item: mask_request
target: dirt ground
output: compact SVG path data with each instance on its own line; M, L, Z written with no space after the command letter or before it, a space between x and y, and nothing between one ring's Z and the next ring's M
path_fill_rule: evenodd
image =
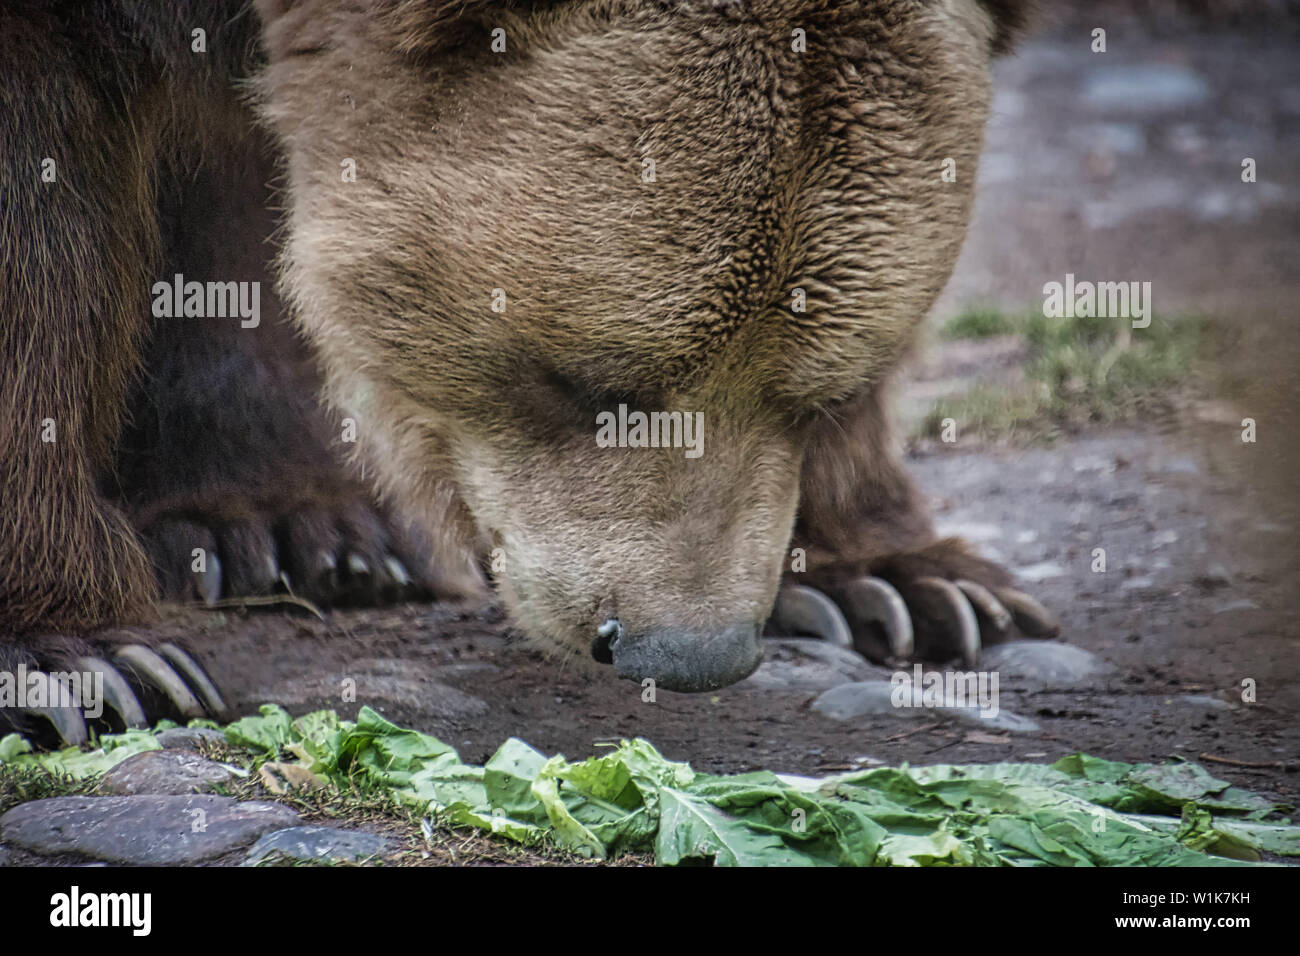
M911 462L941 524L1022 573L1022 585L1061 615L1064 640L1098 654L1114 671L1084 690L1046 692L1002 683L1002 707L1036 719L1043 730L1025 735L981 734L937 719L907 722L885 715L840 724L809 709L814 692L741 686L701 697L660 692L655 703L642 702L638 685L545 659L505 631L496 609L408 606L379 612L337 612L322 622L296 611L168 611L158 633L187 638L241 712L274 700L297 712L328 706L350 716L362 703L456 745L465 761L482 762L510 735L548 752L585 757L603 742L636 735L702 771L737 772L760 768L808 775L884 763L1050 761L1076 750L1125 761L1213 757L1272 766L1205 765L1224 780L1295 803L1300 797L1300 628L1297 624L1296 403L1298 370L1294 311L1300 284L1295 264L1300 182L1300 63L1293 35L1127 29L1116 21L1105 55L1088 51L1088 31L1061 25L1000 65L974 224L959 267L934 316L936 323L973 304L1019 309L1041 302L1041 284L1074 272L1079 278L1151 280L1157 311L1205 314L1233 334L1234 351L1215 362L1216 388L1170 418L1071 436L1047 446L920 443ZM959 344L927 351L902 390L903 409L917 409L936 394L1006 370ZM1240 419L1248 415L1258 421L1258 442L1242 443ZM1258 183L1241 183L1241 159L1258 162ZM1092 571L1094 548L1106 549L1107 572ZM1244 680L1256 682L1255 703L1241 700ZM348 678L357 682L355 703L341 697Z

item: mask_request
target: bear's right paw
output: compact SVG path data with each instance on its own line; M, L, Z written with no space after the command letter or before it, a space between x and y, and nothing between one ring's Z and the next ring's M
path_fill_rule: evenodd
M948 538L918 549L825 567L808 575L808 584L784 582L772 619L777 629L790 633L810 633L855 650L874 661L895 664L916 660L941 661L959 657L968 668L977 666L982 646L1024 637L1039 639L1055 637L1060 628L1052 614L1033 597L1011 586L1011 576L1002 568L971 553L961 541Z

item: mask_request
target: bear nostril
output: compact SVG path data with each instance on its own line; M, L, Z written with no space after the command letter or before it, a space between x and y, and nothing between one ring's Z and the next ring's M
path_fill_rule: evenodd
M613 647L622 635L621 623L616 619L612 618L605 621L597 630L597 637L592 641L591 652L593 659L602 664L613 664Z

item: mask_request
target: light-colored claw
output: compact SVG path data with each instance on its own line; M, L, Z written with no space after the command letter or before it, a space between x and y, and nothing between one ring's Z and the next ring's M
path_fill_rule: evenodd
M182 649L170 643L164 643L158 649L160 654L188 683L201 700L210 717L224 720L228 715L228 709L219 691L196 661Z
M782 589L778 597L773 617L778 628L785 633L802 633L815 635L833 644L848 648L853 646L852 633L842 613L832 600L820 591L804 585L791 585Z
M1024 592L1011 588L1000 588L996 593L998 598L1010 612L1019 630L1029 637L1038 638L1051 638L1058 635L1060 627L1054 616L1037 600Z
M355 553L349 553L346 561L349 573L355 578L368 580L371 575L371 569L369 564L362 556Z
M957 638L965 665L970 668L974 668L978 662L981 647L978 622L973 608L963 593L955 584L937 577L924 577L916 580L916 586L930 589L937 593L952 611L957 625Z
M1012 615L990 590L970 580L955 580L955 584L977 611L990 621L998 632L1005 633L1012 623Z
M128 666L164 694L185 719L204 717L202 706L184 682L167 662L154 651L141 645L127 645L116 651L115 658Z
M398 587L404 589L409 586L411 582L411 578L409 573L402 562L396 556L390 555L385 558L385 566L388 572Z
M146 715L142 706L127 682L113 666L101 658L92 656L83 656L76 661L80 669L102 675L105 704L118 714L127 728L143 728L148 726Z
M67 705L25 707L21 710L27 714L44 718L53 724L60 737L69 746L80 746L90 738L80 707L74 702ZM71 689L63 682L44 672L28 672L28 695L34 691L33 681L44 682L43 699L54 702L71 699Z
M221 597L222 581L222 569L220 560L214 552L207 555L204 571L198 575L196 584L200 597L208 607L214 607Z
M863 577L852 581L844 588L843 592L848 611L855 621L878 623L885 631L892 657L902 660L910 659L914 650L914 638L912 622L904 600L895 588L884 580L873 577Z

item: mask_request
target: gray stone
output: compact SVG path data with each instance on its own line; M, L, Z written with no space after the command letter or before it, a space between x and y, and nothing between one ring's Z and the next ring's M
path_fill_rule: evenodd
M1194 459L1183 456L1174 456L1161 463L1157 470L1162 473L1168 474L1199 475L1201 471L1200 467Z
M1216 614L1229 613L1241 611L1251 611L1260 609L1260 605L1249 599L1239 599L1217 606L1212 613Z
M261 837L249 852L242 866L254 866L265 863L324 862L350 862L391 852L395 848L392 840L363 831L352 831L329 827L301 826L277 831Z
M1204 694L1186 694L1175 697L1174 701L1181 705L1207 711L1221 712L1235 709L1232 704L1215 696Z
M1045 561L1015 569L1016 575L1027 583L1039 583L1065 575L1066 571L1061 565L1052 561Z
M9 851L4 847L0 845L0 867L7 866L9 863Z
M736 686L764 690L798 690L807 691L822 690L852 681L863 681L882 674L883 670L875 667L856 652L818 639L782 638L771 638L763 640L764 661L755 673Z
M823 693L813 702L812 709L832 719L846 721L862 716L887 715L902 718L915 718L927 716L921 709L895 707L893 700L893 686L887 679L842 684Z
M1135 124L1119 123L1098 123L1088 125L1080 129L1073 137L1077 145L1087 148L1103 150L1112 154L1127 155L1140 155L1145 153L1147 145L1146 135L1141 126Z
M1027 686L1068 688L1092 681L1105 674L1109 669L1105 662L1088 651L1070 644L1052 641L1015 641L983 649L980 660L980 669L999 672L1000 687L1004 689L1022 689Z
M812 709L834 720L847 721L865 716L876 715L892 716L901 719L926 720L939 717L990 730L1004 730L1016 733L1038 732L1040 726L1030 719L998 707L984 712L977 706L895 706L895 689L891 681L877 680L844 684L823 692L812 704Z
M1156 583L1154 577L1150 575L1142 575L1129 578L1121 582L1119 590L1124 592L1150 590L1155 587Z
M1181 109L1201 104L1210 97L1210 88L1204 77L1190 69L1170 64L1108 66L1092 71L1085 81L1083 95L1087 104L1098 109L1126 112L1157 112Z
M103 780L104 789L110 793L126 795L141 794L184 794L207 791L235 777L229 768L191 752L175 750L160 750L140 753L129 757L106 773Z
M166 730L158 734L156 738L162 747L166 749L197 750L204 745L224 745L225 741L224 735L218 731L207 728L182 728L178 727Z
M169 866L191 864L209 860L246 847L267 832L299 824L298 814L284 805L262 802L238 802L233 798L208 795L57 797L34 801L15 807L0 817L0 836L6 843L41 855L76 854L116 863Z

